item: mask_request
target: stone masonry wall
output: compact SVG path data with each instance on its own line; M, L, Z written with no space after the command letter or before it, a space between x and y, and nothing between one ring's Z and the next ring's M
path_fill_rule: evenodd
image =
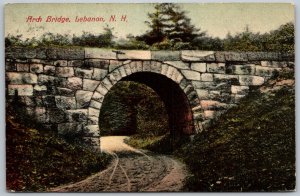
M260 86L276 73L285 69L293 71L294 65L294 55L276 53L254 52L239 53L233 52L193 51L143 51L127 50L117 51L93 48L72 49L58 48L7 48L5 56L6 83L7 103L11 102L17 94L19 100L26 110L26 115L30 116L33 120L61 134L72 132L84 132L83 139L94 146L99 146L100 133L98 124L101 105L105 95L112 86L123 78L137 72L153 72L169 78L178 84L186 95L193 113L195 133L205 130L211 125L211 120L215 119L229 108L237 104L242 97L246 96L252 86Z

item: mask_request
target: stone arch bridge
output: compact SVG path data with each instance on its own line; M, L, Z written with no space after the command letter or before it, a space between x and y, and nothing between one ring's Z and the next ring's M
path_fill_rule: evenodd
M212 120L216 119L229 108L237 104L241 98L246 96L252 86L260 86L278 71L294 66L294 56L280 53L250 52L243 53L229 52L197 51L149 51L127 50L118 51L94 48L71 49L59 48L7 48L5 56L6 60L6 92L7 104L11 104L17 95L20 103L25 110L26 115L41 125L61 134L73 132L83 133L83 140L92 145L98 147L100 143L99 116L102 103L107 92L119 81L126 80L139 82L145 84L155 90L161 98L165 105L169 116L169 125L172 132L191 135L206 130L211 124Z

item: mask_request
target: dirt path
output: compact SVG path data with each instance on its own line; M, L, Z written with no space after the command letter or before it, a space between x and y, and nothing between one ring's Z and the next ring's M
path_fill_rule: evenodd
M88 178L82 181L72 184L62 186L49 190L52 192L135 192L139 191L148 192L154 192L180 191L183 185L183 181L187 174L186 170L184 165L176 160L164 155L158 155L136 149L133 148L124 143L125 136L110 136L101 138L101 149L113 155L114 159L107 169Z

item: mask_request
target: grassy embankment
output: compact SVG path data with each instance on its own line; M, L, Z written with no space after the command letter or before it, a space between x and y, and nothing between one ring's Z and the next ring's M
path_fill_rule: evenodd
M23 191L27 192L38 191L45 191L51 187L54 187L62 184L79 181L94 173L95 173L105 168L110 161L110 156L96 152L92 149L86 148L77 144L72 144L68 143L64 140L51 132L39 131L35 129L28 128L16 122L16 121L11 114L7 113L6 146L6 186L8 191Z

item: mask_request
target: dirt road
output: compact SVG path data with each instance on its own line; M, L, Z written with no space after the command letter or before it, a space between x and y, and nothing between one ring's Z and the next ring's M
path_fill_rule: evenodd
M92 176L91 176L84 180L76 183L62 186L49 190L55 192L135 192L139 191L146 192L152 192L180 191L183 185L183 182L187 174L185 167L183 164L165 155L159 155L139 150L131 147L124 143L125 136L110 136L101 138L101 149L113 155L114 159L107 169Z

